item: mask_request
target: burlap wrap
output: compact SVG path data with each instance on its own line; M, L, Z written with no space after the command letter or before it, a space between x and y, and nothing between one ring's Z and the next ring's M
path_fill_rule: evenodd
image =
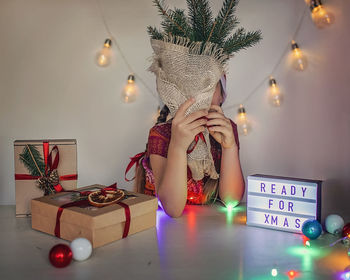
M154 51L153 60L149 70L156 75L157 90L163 103L167 105L170 111L170 116L173 118L180 105L184 103L188 98L194 97L196 101L187 111L186 115L202 109L209 109L217 83L225 71L225 61L227 58L222 49L215 44L208 42L202 46L202 42L191 42L187 39L182 37L165 37L164 40L157 40L151 39L151 45ZM213 179L217 179L219 175L216 171L210 149L209 131L206 129L203 133L206 142L200 139L192 152L188 156L188 165L191 170L193 179L199 180L208 175ZM193 141L190 148L194 145Z

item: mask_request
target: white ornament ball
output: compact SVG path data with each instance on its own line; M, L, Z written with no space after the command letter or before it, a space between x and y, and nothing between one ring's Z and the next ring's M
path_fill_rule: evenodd
M326 220L325 221L325 225L326 229L329 233L333 234L341 232L344 226L344 221L342 217L338 215L334 214L327 216Z
M76 238L71 242L70 247L72 251L73 255L73 259L77 261L83 261L89 258L92 252L92 247L91 243L88 239L84 238Z

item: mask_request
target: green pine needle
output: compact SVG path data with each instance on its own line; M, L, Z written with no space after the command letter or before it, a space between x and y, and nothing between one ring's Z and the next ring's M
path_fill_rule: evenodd
M215 26L213 32L212 39L211 41L220 45L222 45L225 40L230 33L239 23L238 19L234 16L238 2L237 0L225 0L221 9L218 15L215 19Z
M181 34L180 36L188 37L188 35L185 30L187 29L186 26L186 22L182 22L181 11L182 10L177 9L178 12L175 12L169 9L164 5L164 1L162 0L153 0L154 5L158 8L159 14L162 16L163 20L161 24L163 28L165 33L170 33L174 35ZM178 22L179 18L181 20Z
M262 39L262 36L261 31L245 32L244 28L240 28L224 43L224 47L223 47L225 52L230 55L239 51L239 50L246 49L253 46L254 45Z
M235 16L236 8L239 0L224 0L222 7L215 19L213 21L212 11L208 0L186 0L188 8L188 16L186 16L185 11L180 9L175 8L175 10L168 9L163 0L153 0L154 5L157 7L162 19L161 23L162 31L148 25L147 30L152 39L162 40L165 34L189 38L191 42L212 42L224 49L225 54L230 55L244 49L251 47L259 42L262 38L262 34L260 30L247 32L242 28L238 28L239 21ZM237 28L235 32L231 34L235 28Z
M187 0L187 4L189 11L189 16L194 36L193 35L194 41L206 41L210 33L211 29L213 25L213 18L211 9L208 0L202 0L201 1L195 0Z
M148 26L147 29L148 33L151 37L152 39L161 40L163 39L163 35L158 29L154 27Z
M33 160L34 156L35 161L37 164L42 174L44 174L45 170L45 164L43 158L42 158L40 153L34 145L30 145L25 146L22 153L19 156L19 158L23 163L28 170L30 174L30 175L35 176L41 176L41 175ZM31 152L33 156L33 158L31 155L29 151L29 148Z

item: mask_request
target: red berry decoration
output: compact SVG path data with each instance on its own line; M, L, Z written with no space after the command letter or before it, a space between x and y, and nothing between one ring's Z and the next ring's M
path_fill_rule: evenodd
M347 223L343 228L342 232L342 236L345 237L346 237L350 238L350 223Z
M68 246L64 244L58 244L51 248L49 255L49 259L52 265L58 268L62 268L68 266L70 263L72 259L72 252L69 246Z

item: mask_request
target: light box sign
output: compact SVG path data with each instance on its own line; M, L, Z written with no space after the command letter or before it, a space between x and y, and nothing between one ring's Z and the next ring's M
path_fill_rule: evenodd
M309 219L316 219L320 222L321 208L321 185L322 181L273 176L256 174L248 176L247 201L247 225L250 225L292 232L301 233L302 224Z

